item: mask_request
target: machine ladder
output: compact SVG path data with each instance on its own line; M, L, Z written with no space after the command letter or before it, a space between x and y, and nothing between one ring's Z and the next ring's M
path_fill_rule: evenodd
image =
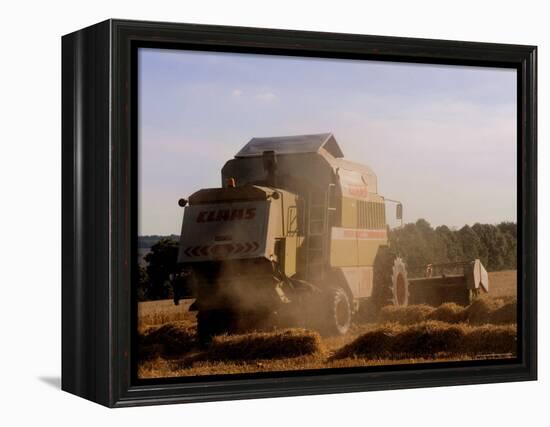
M330 217L335 214L334 197L335 185L330 183L326 192L310 192L308 196L307 211L307 223L305 244L306 248L306 252L305 261L306 267L305 271L306 279L310 281L323 280L327 263L330 238Z

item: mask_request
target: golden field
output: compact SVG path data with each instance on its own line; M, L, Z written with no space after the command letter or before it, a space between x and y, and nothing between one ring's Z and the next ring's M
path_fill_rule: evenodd
M139 378L152 378L279 371L417 363L514 357L516 342L516 270L490 273L490 294L476 301L468 307L461 307L454 304L445 304L437 308L419 305L401 308L384 307L375 319L357 319L346 337L321 337L317 332L301 329L289 329L270 332L256 332L240 335L216 337L208 349L200 351L195 342L196 319L194 313L187 311L191 301L181 301L178 307L170 300L142 302L138 305L139 356L138 373Z

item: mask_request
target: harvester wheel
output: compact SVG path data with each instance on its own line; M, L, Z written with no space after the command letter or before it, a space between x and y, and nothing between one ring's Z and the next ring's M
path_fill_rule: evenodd
M341 287L329 289L327 302L328 304L328 309L326 327L326 332L330 335L345 335L349 330L352 318L352 308L347 293Z
M409 292L409 285L406 268L404 261L390 250L387 246L380 246L374 262L374 278L372 299L378 309L386 305L394 305L405 306L408 304Z

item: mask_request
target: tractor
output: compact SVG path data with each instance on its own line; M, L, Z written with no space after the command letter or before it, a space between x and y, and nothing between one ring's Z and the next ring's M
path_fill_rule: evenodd
M368 166L347 160L332 133L309 135L253 138L222 167L222 187L201 189L178 202L184 209L178 256L181 271L174 280L175 302L184 296L195 299L189 310L197 310L198 338L205 345L216 335L260 328L264 325L296 325L315 329L326 335L344 335L349 331L354 315L363 309L376 310L388 304L403 306L421 303L436 305L451 301L465 305L481 292L487 292L489 284L487 272L479 260L443 265L416 266L413 278L397 248L389 247L388 238L387 205L394 205L396 222L403 222L403 205L398 201L385 198L378 193L377 176Z

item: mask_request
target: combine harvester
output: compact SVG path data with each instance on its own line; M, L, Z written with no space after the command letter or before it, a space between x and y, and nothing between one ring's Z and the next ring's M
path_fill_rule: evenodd
M222 188L200 189L187 199L180 199L179 205L185 207L178 258L182 270L174 281L175 302L184 297L196 298L190 310L197 310L199 340L207 344L213 335L233 332L248 327L255 328L268 319L314 328L326 334L341 335L347 333L353 316L363 304L375 310L387 304L402 305L424 303L436 305L449 301L467 305L481 290L488 291L488 275L479 260L453 265L425 266L416 279L408 276L405 262L399 257L398 248L389 248L386 202L396 203L396 219L402 222L402 204L385 198L378 193L376 175L369 167L343 159L343 153L332 134L253 138L222 169ZM439 269L462 269L461 274L435 274Z

